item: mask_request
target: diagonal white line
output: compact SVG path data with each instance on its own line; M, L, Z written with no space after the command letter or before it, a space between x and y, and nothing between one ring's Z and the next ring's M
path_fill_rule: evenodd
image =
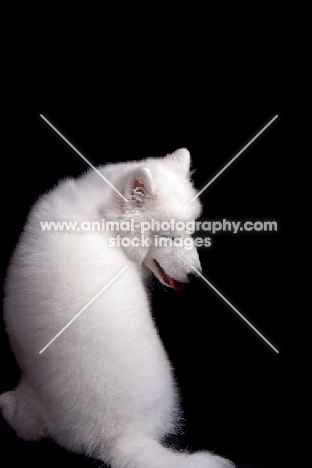
M279 352L262 334L244 317L227 299L209 282L196 268L192 266L192 267L199 276L217 293L234 311L252 328L276 353L280 353Z
M128 202L128 201L111 183L108 179L106 179L104 175L100 173L100 171L89 162L87 158L82 155L62 134L41 114L40 113L40 117L47 122L50 127L75 151L104 181L116 192L124 199L124 201Z
M68 322L66 326L64 326L62 330L56 334L54 338L38 353L40 354L44 352L51 343L62 334L85 310L103 293L112 283L128 266L126 266L116 275L115 275L113 279L108 282L104 288L102 288L100 292L95 295L81 311Z
M253 138L252 138L246 146L225 166L224 167L208 184L200 191L190 200L190 203L194 201L213 181L226 169L227 169L232 162L239 157L246 148L251 145L259 135L264 132L264 130L279 116L277 115Z

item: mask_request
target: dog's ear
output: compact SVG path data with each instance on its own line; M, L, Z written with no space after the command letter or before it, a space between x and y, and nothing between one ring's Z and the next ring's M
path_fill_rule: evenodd
M173 153L169 156L172 160L176 161L181 168L185 174L189 174L191 161L190 152L185 148L180 148Z
M148 167L143 166L137 168L131 172L129 177L125 192L125 196L131 204L132 206L139 207L143 205L146 200L152 196L153 192L153 183L151 171Z

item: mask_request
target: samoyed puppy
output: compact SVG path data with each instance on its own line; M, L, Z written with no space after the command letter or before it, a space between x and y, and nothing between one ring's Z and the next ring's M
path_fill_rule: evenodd
M160 246L154 242L160 239L190 241L189 231L162 230L163 223L174 220L186 223L196 220L202 208L197 198L190 203L196 192L190 180L190 154L185 148L161 158L151 157L141 161L104 165L97 172L90 170L78 179L66 179L40 198L32 209L11 260L5 282L4 317L10 343L22 373L18 387L1 395L0 404L3 416L21 438L28 440L50 437L67 449L99 459L115 468L229 468L234 466L230 461L208 452L191 453L175 451L162 444L164 437L178 429L180 417L178 395L171 366L152 319L145 283L146 271L151 271L165 286L180 290L201 267L195 246L186 248L184 243L167 242ZM76 229L44 229L44 223L76 223ZM110 221L110 229L83 229L86 223ZM142 222L144 226L144 240L142 234Z

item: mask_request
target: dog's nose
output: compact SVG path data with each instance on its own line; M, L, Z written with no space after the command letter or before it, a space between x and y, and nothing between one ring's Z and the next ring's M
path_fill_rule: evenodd
M192 269L192 271L188 273L187 277L189 282L194 278L196 278L200 276L199 273L201 273L201 269L199 269L196 271Z

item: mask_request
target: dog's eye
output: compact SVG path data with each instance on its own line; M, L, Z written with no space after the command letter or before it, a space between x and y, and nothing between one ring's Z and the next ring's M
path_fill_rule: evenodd
M163 238L169 238L173 240L177 239L180 236L176 236L172 234L166 233L157 232L153 233L158 237Z

